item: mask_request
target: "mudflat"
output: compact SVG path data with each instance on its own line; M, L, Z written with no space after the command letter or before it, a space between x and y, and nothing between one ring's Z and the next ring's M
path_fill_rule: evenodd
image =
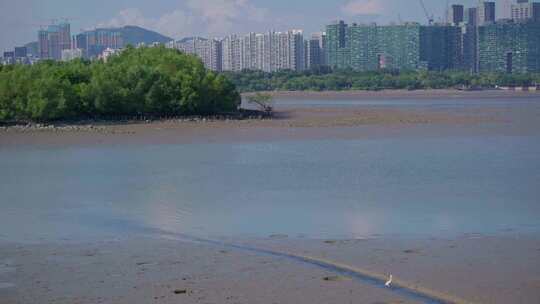
M69 125L59 124L45 128L4 127L0 128L0 147L27 145L46 146L62 146L77 145L90 146L103 144L108 145L133 144L174 144L204 142L259 141L340 138L348 139L363 138L376 134L398 132L404 128L427 124L459 127L476 126L480 124L509 122L509 114L530 116L526 109L510 109L490 105L489 102L504 101L510 99L517 102L540 100L540 93L534 92L492 91L478 91L468 92L451 90L406 91L395 90L376 92L357 91L337 92L275 92L276 103L274 119L219 120L201 119L178 119L147 122L98 122L79 125ZM468 109L464 111L458 107L447 109L436 109L417 107L406 108L400 107L382 107L377 103L414 101L419 103L439 99L450 103L457 102L481 101L489 103L479 108ZM324 106L314 106L302 103L306 101L324 100ZM360 105L353 103L345 107L339 102L344 100L360 101ZM516 129L511 126L499 131L504 132Z
M18 244L0 243L0 303L270 303L425 303L425 299L419 299L384 286L382 282L375 282L350 277L316 265L287 258L223 246L156 237L139 237L130 239L78 244ZM465 235L454 239L387 239L383 238L326 240L274 238L252 240L232 241L250 247L319 258L367 270L385 276L392 274L394 279L437 292L451 299L459 298L460 303L538 303L540 299L540 239L535 236L517 236L508 233L504 236Z
M357 90L335 91L289 91L269 92L277 98L295 98L324 99L328 98L335 99L349 99L353 98L358 99L385 99L389 98L396 99L422 99L445 98L467 98L482 99L505 98L514 98L529 97L535 94L539 95L540 92L536 91L497 90L473 90L469 91L465 90L445 89L431 89L427 90L387 90L373 91Z
M274 119L230 120L175 120L150 122L96 123L85 126L57 126L53 128L3 128L0 132L0 150L4 158L5 169L16 176L16 180L4 179L11 187L41 179L48 186L27 188L42 193L43 202L33 206L34 196L4 188L4 197L17 203L0 200L5 222L13 224L0 231L0 304L25 303L450 303L540 303L540 237L531 180L538 176L538 131L540 127L540 94L531 92L466 92L454 91L390 92L276 93ZM221 218L212 214L215 210L232 217L242 209L256 208L252 198L271 204L251 211L265 236L245 237L256 229L237 218L228 224L238 229L218 230ZM194 143L196 148L170 150L185 160L176 167L148 157L170 146L186 147ZM311 170L312 162L296 167L316 148L334 153L334 145L343 148L343 155L328 155L315 159L326 172ZM241 188L246 178L269 182L262 196ZM327 237L322 235L334 226L347 226L355 236ZM122 176L119 171L135 172L142 165L150 168L141 179ZM238 178L212 173L213 169L240 170L247 176ZM152 147L125 161L119 154L141 147ZM345 185L354 197L320 188ZM428 173L415 184L399 183L400 179ZM80 181L74 167L94 176ZM55 173L53 168L42 163L47 158L62 169ZM505 177L512 174L527 177L517 182ZM282 159L287 165L277 168L272 158ZM383 286L390 274L395 278L390 288ZM224 196L210 193L219 183ZM287 145L298 142L316 142L305 147ZM298 187L280 184L280 179L298 183ZM394 199L380 193L393 187ZM287 219L287 210L296 211L297 219ZM317 226L321 229L301 234L302 229ZM233 166L226 153L237 153ZM432 151L415 159L424 147ZM216 227L197 219L215 220ZM292 221L317 221L295 226ZM209 147L223 152L204 154ZM223 234L211 237L212 227ZM271 213L272 208L283 208L283 213ZM18 223L20 217L36 223ZM295 199L307 201L291 207ZM62 188L78 188L75 194ZM489 206L479 211L472 205ZM171 155L157 153L168 161ZM21 213L27 207L40 209ZM422 231L417 228L429 227L434 230ZM395 214L384 208L399 209ZM114 204L127 199L129 204ZM461 149L453 150L454 141ZM361 189L367 185L377 190ZM471 231L463 234L461 226ZM252 169L261 170L252 176Z

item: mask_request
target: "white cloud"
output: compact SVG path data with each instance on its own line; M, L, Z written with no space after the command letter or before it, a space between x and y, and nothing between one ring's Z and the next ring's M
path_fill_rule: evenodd
M106 26L117 27L127 25L135 25L154 30L177 39L185 36L196 35L204 35L217 36L229 34L239 24L246 24L246 21L253 23L262 23L265 19L267 15L267 10L254 5L248 0L187 0L184 6L156 18L148 18L138 8L130 8L120 11L117 16L106 22L100 24L97 26Z
M192 16L185 12L181 10L175 10L162 16L156 21L155 28L158 32L171 37L174 38L182 37L190 34L193 30L194 22Z
M204 20L207 25L208 32L212 34L223 34L232 29L235 23L240 23L239 21L247 20L251 21L260 22L264 21L267 12L266 9L257 7L252 4L247 0L188 0L187 3L188 8L193 11L194 15L199 16Z
M266 13L266 9L257 7L249 2L248 0L187 0L187 6L197 13L208 19L233 19L241 17L250 20L259 21L263 21Z
M141 11L138 9L133 8L129 8L119 12L118 15L113 18L107 22L99 24L98 26L117 27L127 25L131 25L148 26L151 21L144 18Z
M351 0L341 7L342 12L347 15L351 16L366 15L380 15L384 12L385 8L381 0Z

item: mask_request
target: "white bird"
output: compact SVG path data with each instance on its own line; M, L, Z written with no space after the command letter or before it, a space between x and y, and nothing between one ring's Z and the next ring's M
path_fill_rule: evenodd
M389 279L385 284L386 287L390 287L391 284L393 279L393 277L390 273Z

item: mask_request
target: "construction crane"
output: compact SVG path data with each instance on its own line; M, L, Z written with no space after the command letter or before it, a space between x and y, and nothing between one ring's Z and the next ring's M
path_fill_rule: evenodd
M419 0L421 5L423 9L427 19L428 19L428 24L431 25L434 23L434 16L429 14L428 10L427 9L423 0Z

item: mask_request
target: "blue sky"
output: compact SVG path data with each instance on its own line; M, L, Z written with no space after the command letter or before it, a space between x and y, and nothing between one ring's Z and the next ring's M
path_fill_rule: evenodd
M0 0L0 25L2 29L0 39L0 50L6 50L18 45L35 40L39 26L48 24L51 19L67 18L71 19L73 34L83 29L104 26L139 25L172 37L177 38L194 35L218 37L231 33L243 33L254 31L297 29L304 29L307 34L322 30L325 24L336 19L343 19L350 22L371 22L386 23L397 20L399 15L402 20L425 22L425 17L418 0L195 0L14 0ZM429 9L438 19L444 14L447 0L424 0ZM477 0L449 0L449 4L456 3L472 6ZM503 13L504 3L511 0L498 0L499 16Z

